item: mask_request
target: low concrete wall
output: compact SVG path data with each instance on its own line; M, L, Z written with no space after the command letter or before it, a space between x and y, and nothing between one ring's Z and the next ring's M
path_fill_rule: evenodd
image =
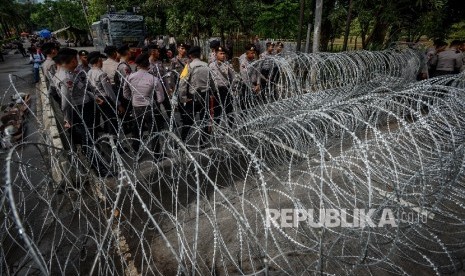
M48 148L50 156L61 156L62 152L64 148L62 139L59 130L52 105L52 104L48 95L48 90L46 86L45 79L41 71L41 81L36 84L36 90L38 93L37 102L37 106L40 111L43 126L42 131L45 144L50 145ZM57 162L54 160L59 160L58 163L51 164L52 173L51 171L54 182L58 184L63 181L63 173L70 168L69 162L64 158L59 158L57 159L51 159L51 162Z

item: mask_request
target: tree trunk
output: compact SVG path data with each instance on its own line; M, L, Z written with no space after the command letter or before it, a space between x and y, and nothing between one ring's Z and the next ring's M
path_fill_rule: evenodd
M2 27L3 35L4 38L7 38L8 37L8 33L4 22L5 21L1 20L0 23Z
M299 22L299 26L297 42L296 51L299 52L301 51L302 30L302 29L304 17L304 12L305 0L300 0L300 9Z
M247 36L250 34L250 30L249 29L246 25L244 21L242 16L237 12L237 10L233 4L233 1L225 1L229 4L230 10L230 11L236 20L238 20L240 26L246 37Z
M320 36L322 19L323 5L323 0L316 0L315 15L314 30L313 43L313 47L312 52L316 54L319 50L320 44Z
M389 24L377 20L375 23L374 27L370 35L366 41L366 45L367 47L370 43L371 44L371 48L378 49L384 45L386 34L389 27Z
M366 39L366 33L365 31L361 31L362 46L362 50L363 49L365 50L367 46Z
M7 37L9 38L13 37L12 36L9 24L6 22L4 22L4 25L6 29L7 33Z
M353 1L351 0L349 2L349 5L348 12L347 16L345 29L343 46L342 51L347 51L348 38L349 36L350 30L350 26L352 19L352 5Z

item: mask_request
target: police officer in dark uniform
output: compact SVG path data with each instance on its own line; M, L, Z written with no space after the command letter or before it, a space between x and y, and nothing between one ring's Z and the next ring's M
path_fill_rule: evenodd
M204 144L211 131L209 125L211 117L210 114L210 97L211 93L214 89L214 82L208 64L200 60L201 52L201 48L197 46L190 48L188 54L191 60L186 69L188 73L182 74L178 89L180 108L184 110L181 113L181 118L184 125L181 132L181 138L185 143L191 129L195 122L196 113L199 113L200 117L200 129L203 131L200 135L200 145Z
M189 58L187 54L188 47L189 46L184 43L179 43L177 48L178 52L177 56L176 56L171 59L170 68L171 71L175 71L176 73L171 76L170 84L170 88L173 92L174 91L179 80L179 76L183 70L185 66L189 63Z
M87 73L90 69L90 67L88 63L87 57L89 53L89 52L85 50L81 50L78 52L80 64L78 66L75 70L79 72L79 71L83 70Z
M260 55L260 86L261 90L260 95L261 100L265 103L269 102L271 97L272 83L271 74L273 69L274 63L273 57L274 53L274 42L266 42L266 51Z
M172 111L171 102L170 100L172 95L168 88L169 81L168 76L164 67L163 68L163 63L160 57L160 50L158 45L149 45L150 58L149 59L150 63L150 67L148 72L152 74L159 79L163 88L164 94L164 98L163 105L167 114L168 118L171 118Z
M123 45L117 49L120 59L114 78L114 86L115 92L117 99L121 104L125 111L125 112L119 115L122 121L122 125L124 133L129 133L132 129L131 123L132 105L130 101L123 96L123 88L126 81L129 76L132 72L132 69L128 62L130 58L130 50L128 45Z

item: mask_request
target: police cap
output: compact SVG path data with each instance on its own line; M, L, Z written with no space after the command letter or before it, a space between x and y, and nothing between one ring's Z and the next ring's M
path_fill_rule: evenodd
M179 43L178 46L179 47L181 47L187 49L189 48L187 44L182 42L183 43Z
M247 46L246 44L245 51L256 51L256 49L255 45L251 44L248 44Z
M188 55L193 55L200 56L201 52L201 48L199 46L195 46L193 47L189 50Z
M219 46L215 49L216 51L217 52L226 52L226 50L223 46Z
M220 46L220 41L216 40L214 40L209 43L211 44L209 44L211 49L215 49Z
M274 42L268 41L270 42L266 42L266 47L274 46L276 44Z
M79 56L88 56L89 52L85 50L80 50L78 53Z

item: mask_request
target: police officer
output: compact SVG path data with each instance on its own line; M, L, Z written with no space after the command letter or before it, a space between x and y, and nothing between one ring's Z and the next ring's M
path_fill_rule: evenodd
M188 54L191 60L186 69L187 73L184 75L182 74L178 89L179 89L179 94L180 108L184 110L181 113L181 118L184 125L181 134L181 138L185 143L186 141L190 130L195 122L196 113L200 113L200 121L202 132L200 136L200 145L207 141L206 140L211 131L208 124L211 118L209 112L211 91L214 89L214 83L207 63L200 60L201 52L201 47L195 46L189 50Z
M80 50L78 53L80 62L78 66L75 70L79 72L79 71L83 70L87 73L90 69L90 67L88 63L87 57L89 53L85 50Z
M58 53L58 60L62 67L60 75L62 77L57 86L61 93L62 101L61 105L63 113L65 129L71 129L71 139L73 144L81 144L84 153L90 162L92 166L100 176L110 176L114 175L99 161L99 158L94 156L94 135L95 99L87 84L86 75L84 71L75 71L78 65L77 56L77 50L66 48L62 48Z
M51 81L55 86L57 90L58 96L60 100L58 104L61 108L61 101L62 103L61 96L61 92L59 86L59 85L66 77L66 70L63 68L62 63L62 57L57 54L58 55L54 57L53 60L54 61L56 66L56 70L55 74L52 78Z
M283 43L279 41L279 42L276 43L275 47L274 51L275 49L275 54L278 56L282 56L284 48L284 44Z
M256 100L257 95L260 93L260 88L258 80L260 74L257 68L252 64L255 60L256 56L256 50L255 45L250 44L245 47L245 53L239 57L240 67L240 71L242 83L241 92L241 107L243 110L253 106Z
M117 48L114 46L106 46L104 50L104 52L107 56L107 58L103 63L102 69L107 75L110 80L111 84L112 85L114 90L116 90L114 78L115 78L116 71L119 63L117 60L118 56L117 52Z
M124 113L119 114L121 119L124 133L132 132L132 128L130 125L130 114L132 114L132 106L129 100L126 99L123 95L123 90L124 84L129 76L132 72L132 69L128 62L130 58L130 50L128 45L124 45L119 47L117 51L120 58L119 63L117 67L117 71L114 78L115 86L114 86L117 99L121 104L125 111Z
M276 45L272 42L266 42L266 50L260 56L260 89L261 87L260 97L263 103L267 103L271 97L271 74L273 69L274 63L273 57L274 45Z
M91 68L88 74L88 80L93 89L98 107L96 116L102 115L104 126L104 132L113 135L117 135L119 131L117 117L117 112L122 113L124 109L117 99L107 75L102 70L103 62L102 58L106 58L106 56L101 54L99 51L95 51L88 54L88 61L91 66Z
M157 77L162 83L164 87L164 84L163 79L166 74L166 71L160 58L160 50L158 45L149 45L148 48L148 53L150 54L149 59L149 65L150 63L149 69L149 73L150 73Z
M119 61L117 68L117 71L114 79L115 83L119 82L119 83L123 84L122 78L126 78L132 73L132 69L130 65L129 64L130 54L130 50L128 45L123 45L117 49L117 52L120 58ZM119 92L122 87L117 87L118 89L114 92Z
M42 65L43 73L45 76L46 85L50 96L60 105L61 104L61 100L59 96L58 91L53 78L56 74L57 68L56 64L53 58L57 56L59 50L55 43L48 42L50 43L45 43L42 47L42 52L46 55L46 59Z
M139 151L141 137L144 129L148 128L149 134L160 131L163 127L164 121L159 108L159 104L163 102L164 98L164 92L160 80L156 77L148 72L150 64L149 61L149 55L145 53L138 56L135 61L139 70L130 75L127 80L124 87L124 97L132 102L134 116L136 120L136 124L133 130L133 134L135 139L132 146L135 151ZM159 143L157 134L155 134L152 147L153 147L157 158L161 156Z
M432 57L431 64L437 67L435 71L434 76L439 76L449 74L457 73L460 69L463 63L462 59L462 55L458 49L457 41L453 41L448 49L437 53Z
M170 99L171 99L172 93L168 88L169 80L168 76L162 62L160 58L160 51L159 46L155 45L149 45L149 49L150 55L149 59L150 63L149 71L148 72L152 74L158 78L161 83L164 93L164 98L163 105L166 112L168 118L171 118L172 111Z
M188 46L187 44L183 43L179 43L177 49L178 53L175 57L171 59L170 70L174 70L180 74L189 61L189 58L187 54Z
M216 40L214 40L210 42L210 54L208 60L208 64L209 64L216 61L216 50L220 45L220 41Z
M215 86L216 87L214 95L214 116L216 124L220 124L221 118L223 116L223 120L227 118L228 124L231 128L233 122L232 118L226 116L233 112L233 102L231 92L231 87L233 83L235 74L233 69L231 65L227 62L226 49L220 45L216 50L216 60L209 65Z

